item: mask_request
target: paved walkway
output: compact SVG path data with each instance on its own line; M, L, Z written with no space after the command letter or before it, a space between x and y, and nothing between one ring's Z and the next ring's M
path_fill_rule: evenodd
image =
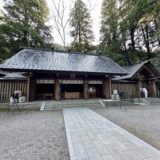
M63 109L68 142L70 152L71 160L160 160L160 151L151 146L146 143L125 130L116 125L107 119L103 117L97 113L87 108L79 108L75 109Z

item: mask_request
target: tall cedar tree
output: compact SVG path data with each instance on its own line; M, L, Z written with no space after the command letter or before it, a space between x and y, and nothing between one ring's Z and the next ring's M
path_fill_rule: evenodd
M121 20L120 27L123 34L127 36L126 37L125 45L130 58L132 60L136 57L141 60L149 59L154 57L156 52L155 49L159 47L158 42L159 37L158 35L156 36L158 29L158 24L156 30L156 17L158 17L158 12L157 8L160 8L160 4L157 0L153 1L147 0L123 0L120 8L120 12L119 12ZM134 63L134 61L131 62ZM128 46L126 45L129 44Z
M48 26L46 26L47 19L48 15L48 10L47 5L45 0L24 0L26 1L20 0L5 0L4 3L4 9L6 10L6 14L4 16L3 23L0 24L0 53L0 57L1 59L5 59L15 53L19 50L21 46L30 47L30 46L39 47L45 47L51 39L50 31Z
M124 64L124 57L121 53L120 55L121 44L119 38L118 19L119 21L118 10L118 5L116 0L103 0L102 4L101 13L101 26L100 31L101 35L100 40L101 44L100 45L100 50L108 55L115 61L122 65Z
M91 48L91 43L94 38L92 29L91 24L91 18L88 10L84 3L83 4L82 0L76 0L74 5L73 9L72 9L70 14L71 18L70 24L71 28L71 33L70 31L71 36L73 39L72 45L72 49L76 51L83 51L90 50Z
M137 61L141 61L147 59L153 58L158 52L160 45L160 25L159 21L160 11L160 0L149 1L151 0L103 0L101 12L102 16L101 23L101 48L111 56L114 60L120 64L124 65L137 63Z

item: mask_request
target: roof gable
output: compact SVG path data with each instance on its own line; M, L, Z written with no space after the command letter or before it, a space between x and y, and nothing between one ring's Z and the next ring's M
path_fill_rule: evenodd
M122 77L118 76L112 80L122 80L134 78L135 75L136 77L136 74L140 72L146 65L152 70L153 74L155 74L155 76L159 76L159 73L156 69L151 63L150 60L145 60L147 61L140 62L140 63L129 66L122 67L125 69L129 72L129 74L125 76L120 76Z
M25 73L20 72L22 73L18 72L20 73L13 72L9 72L3 71L0 70L0 80L12 80L10 79L17 80L24 80L28 77L24 76Z
M114 62L109 58L105 56L100 56L84 54L80 54L63 52L50 51L46 50L34 49L23 49L23 50L19 52L14 56L12 57L2 64L0 66L1 69L14 70L30 70L35 71L33 70L52 71L71 72L75 72L96 73L109 74L120 75L125 75L129 73L124 69Z

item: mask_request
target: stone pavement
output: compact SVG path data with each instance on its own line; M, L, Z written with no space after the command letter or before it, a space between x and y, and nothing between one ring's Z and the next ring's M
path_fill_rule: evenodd
M156 149L140 139L123 129L97 113L87 108L75 108L77 109L71 108L73 109L65 109L63 110L66 129L69 148L71 160L160 160L160 151Z

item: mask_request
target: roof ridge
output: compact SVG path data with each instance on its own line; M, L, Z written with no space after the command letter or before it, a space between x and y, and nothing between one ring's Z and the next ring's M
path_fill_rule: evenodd
M101 57L99 56L109 57L105 54L101 54L103 53L99 54L95 54L90 52L81 52L73 51L59 50L54 50L46 48L35 48L27 47L23 47L23 49L35 50L46 51L54 52L61 53L75 54L86 55L96 56Z
M126 67L130 67L138 65L142 64L140 65L147 63L151 61L153 59L148 59L150 60L140 61L139 63L131 64L133 65L123 66L123 68Z

